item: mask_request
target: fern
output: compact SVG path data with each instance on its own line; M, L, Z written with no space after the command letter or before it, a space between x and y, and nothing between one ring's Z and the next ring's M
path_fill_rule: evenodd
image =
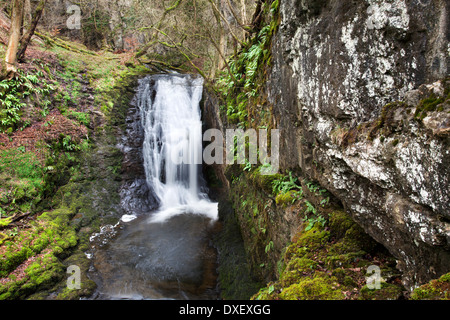
M23 101L25 98L33 94L37 96L50 94L48 93L55 88L44 81L42 81L42 86L36 86L40 81L38 74L24 74L20 71L18 77L13 79L5 80L0 81L0 129L3 131L8 128L12 128L14 131L21 119L21 109L27 105Z
M317 213L317 211L313 204L307 200L305 202L306 206L305 215L304 221L305 220L308 224L305 229L305 231L309 231L310 230L318 223L323 227L326 223L327 221L324 217ZM312 213L312 216L308 217L308 213Z
M297 189L302 190L301 186L297 185L298 178L293 177L292 172L289 172L289 176L288 177L284 177L280 180L274 180L272 184L272 188L273 194L277 195L277 194L281 193L284 194L292 190Z

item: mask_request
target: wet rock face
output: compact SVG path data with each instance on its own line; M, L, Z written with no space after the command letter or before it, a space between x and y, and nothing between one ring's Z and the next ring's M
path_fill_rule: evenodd
M153 193L146 180L144 166L144 161L142 152L142 148L144 137L144 132L136 99L132 99L126 118L126 124L125 133L122 135L119 147L123 153L124 157L122 164L122 184L120 192L121 202L121 206L125 209L127 213L132 215L146 213L158 207L158 202Z
M450 270L450 226L449 165L450 161L449 134L450 127L448 91L449 57L449 4L445 1L368 0L364 1L298 0L281 2L281 24L273 45L274 65L268 84L269 99L273 102L276 125L282 131L280 166L285 169L301 167L304 173L317 180L339 198L355 219L371 236L388 248L399 261L399 266L405 273L404 283L409 289Z

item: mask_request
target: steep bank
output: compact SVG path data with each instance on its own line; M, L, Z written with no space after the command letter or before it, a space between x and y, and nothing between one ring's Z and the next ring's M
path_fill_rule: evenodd
M0 299L75 299L92 294L95 284L85 276L91 264L85 252L91 247L90 238L93 233L99 232L101 226L117 222L123 213L120 204L121 175L123 154L117 147L118 140L123 132L128 104L133 95L137 78L149 71L145 68L126 67L119 62L123 57L107 53L100 54L93 52L82 53L56 46L51 48L33 46L28 53L29 62L20 66L30 79L38 79L33 85L36 94L27 100L20 110L19 128L13 127L3 135L2 149L14 156L24 155L37 157L38 161L33 163L33 170L43 182L39 185L34 183L34 189L18 174L22 169L9 172L2 167L4 180L15 187L2 190L4 199L2 203L3 215L1 233L7 237L1 240L1 269ZM70 274L65 273L72 264L80 268L81 290L68 290L66 282ZM70 45L76 47L76 42ZM26 213L22 218L21 212Z
M302 237L310 221L319 223L326 228L332 228L334 212L347 212L366 233L389 251L397 262L403 284L407 291L449 272L448 177L449 148L448 57L448 3L436 0L426 5L396 1L345 3L324 1L267 2L259 32L229 64L232 74L225 74L217 82L223 99L215 103L215 108L205 105L205 111L210 113L209 125L223 131L230 128L275 128L281 131L279 176L262 176L258 174L260 167L252 165L216 166L216 179L221 179L240 225L248 257L254 273L265 281L283 278L283 262L289 265L289 244ZM346 266L365 274L370 263L382 267L376 258L362 267ZM311 270L329 269L330 265L321 258ZM363 286L356 281L354 287L361 294L349 298L363 298ZM398 278L386 276L387 284L399 285ZM269 291L276 292L284 289L275 284ZM317 273L305 274L313 282ZM376 256L376 251L366 250L365 254ZM329 251L333 248L326 245L328 238L322 245ZM312 260L310 256L296 256ZM316 191L320 197L314 201Z

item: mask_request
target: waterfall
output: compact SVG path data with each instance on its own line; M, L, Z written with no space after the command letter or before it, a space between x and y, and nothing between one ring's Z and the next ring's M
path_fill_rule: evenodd
M213 220L217 220L218 204L210 201L207 196L202 190L200 181L202 160L202 127L200 105L203 89L203 78L186 75L174 74L148 76L140 81L138 92L138 105L141 115L142 126L144 130L143 157L147 183L154 191L160 205L158 210L150 217L150 222L163 222L176 215L189 213L206 215Z

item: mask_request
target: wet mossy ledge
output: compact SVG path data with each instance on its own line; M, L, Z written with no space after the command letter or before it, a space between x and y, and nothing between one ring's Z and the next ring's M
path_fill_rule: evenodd
M376 242L357 225L329 192L318 184L292 172L282 173L267 176L261 175L258 168L249 171L243 170L242 166L235 165L227 167L226 175L230 182L230 203L240 227L247 259L250 265L252 274L261 283L268 284L253 293L250 299L263 300L367 300L377 299L381 300L405 298L405 290L401 283L401 273L396 268L396 261L385 248ZM381 271L380 289L372 290L367 287L368 269L375 266Z
M402 273L397 267L398 260L383 246L366 233L351 217L331 194L316 182L308 180L298 173L288 172L271 175L261 175L258 168L244 170L244 165L226 166L225 174L230 183L228 199L220 201L219 211L229 219L236 219L243 242L242 250L247 264L241 263L238 267L248 270L244 278L242 274L235 279L247 280L234 283L227 274L233 274L233 266L219 271L219 281L226 290L227 298L236 298L239 290L251 293L251 300L406 300L448 300L450 283L448 274L410 292L402 285ZM255 291L256 286L261 283L265 284ZM376 272L380 278L372 278Z
M338 200L318 182L303 176L302 172L286 171L271 175L262 175L260 166L246 164L241 165L228 165L218 169L219 172L209 174L212 180L223 187L229 186L219 205L220 214L236 220L244 243L243 248L253 280L253 286L244 287L247 293L255 289L255 284L266 283L250 297L255 300L359 300L448 299L449 274L411 291L402 284L403 273L397 267L399 262L386 248L371 237L356 223ZM349 144L355 143L356 139L379 139L378 135L383 134L390 139L398 134L393 123L397 121L393 113L410 109L410 114L414 117L414 107L406 102L388 104L381 113L380 118L368 125L366 130L359 132ZM230 299L242 283L236 284L229 280L227 274L232 274L232 267L218 280L228 285ZM380 272L379 286L374 288L370 280L374 268ZM447 99L437 105L436 112L443 113ZM416 106L420 106L428 98L422 95ZM419 125L423 125L425 118L416 120ZM439 135L446 139L446 132ZM220 181L223 175L227 181Z
M337 210L330 213L327 225L323 226L317 223L309 230L300 232L286 251L282 259L284 267L281 272L278 280L270 283L251 298L258 300L356 300L396 300L402 297L404 290L399 279L400 273L395 267L396 262L387 252L375 242L357 225L353 222L345 212ZM370 266L375 266L381 270L380 288L376 289L367 287L367 279L370 275L366 272Z
M34 198L26 217L17 223L3 218L0 228L0 299L54 299L59 300L78 299L92 295L96 287L95 283L86 276L91 263L86 253L90 248L90 236L99 230L103 224L116 224L121 217L119 189L121 184L122 153L116 146L124 127L126 114L138 79L152 72L147 68L138 64L130 63L125 66L119 63L118 59L109 57L113 54L89 56L57 48L52 50L52 59L47 60L41 72L59 86L67 90L64 97L64 91L57 90L49 93L50 108L70 119L84 130L85 138L80 140L74 139L62 139L69 134L61 128L62 138L49 146L44 145L43 149L47 150L44 169L43 190L39 199ZM79 266L81 274L81 289L74 290L67 288L68 268L72 265ZM48 119L48 127L53 124ZM42 106L35 105L36 110ZM78 122L75 116L81 117Z

